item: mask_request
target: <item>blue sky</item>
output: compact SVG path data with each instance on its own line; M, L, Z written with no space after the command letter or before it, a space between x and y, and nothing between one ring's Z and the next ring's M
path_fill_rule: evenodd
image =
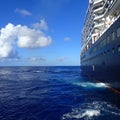
M3 66L24 66L28 65L33 66L49 66L80 65L80 57L81 37L81 33L88 4L88 0L33 0L1 0L0 9L0 65Z

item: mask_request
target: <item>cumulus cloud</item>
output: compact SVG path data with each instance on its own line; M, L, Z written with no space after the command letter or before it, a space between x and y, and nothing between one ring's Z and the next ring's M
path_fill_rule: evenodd
M11 23L8 23L5 27L0 30L0 58L15 57L13 58L18 57L18 56L17 52L16 47L25 48L36 48L43 47L47 46L51 44L52 40L50 36L46 36L41 30L32 29L27 27L28 26L16 25L16 26Z
M35 48L49 46L47 45L51 44L52 39L51 38L50 36L45 36L43 32L39 30L40 31L33 29L31 29L26 26L22 26L19 28L18 39L17 44L19 47L26 48Z
M16 38L17 34L17 29L21 26L17 25L19 26L14 26L14 25L9 23L7 26L6 25L4 29L3 27L0 31L0 58L2 58L7 57L12 55L13 57L14 55L17 56L15 54L17 53L14 48L13 45L14 47L14 42Z
M31 16L32 14L28 11L24 9L22 9L16 8L15 12L20 13L22 15L27 16Z
M32 24L32 27L36 29L44 30L48 30L48 27L46 22L43 18L42 20L39 20L41 21L34 24Z

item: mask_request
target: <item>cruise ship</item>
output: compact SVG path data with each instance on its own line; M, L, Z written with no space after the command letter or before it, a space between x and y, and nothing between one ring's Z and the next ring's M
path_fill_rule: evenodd
M108 86L115 89L120 91L120 0L89 0L89 3L85 18L84 25L82 32L82 36L81 49L80 57L82 72L84 74L86 74L94 78L99 81L103 82L104 83Z

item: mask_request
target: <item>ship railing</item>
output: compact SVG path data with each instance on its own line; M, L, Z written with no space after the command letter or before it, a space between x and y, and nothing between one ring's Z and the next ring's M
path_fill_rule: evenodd
M94 20L96 20L100 19L104 17L104 14L101 15L97 16L99 15L95 15Z
M105 7L106 6L102 6L94 10L94 13L96 13L100 11L103 11Z
M114 6L117 1L117 0L109 0L109 3L108 4L109 4L109 9L112 9L113 6ZM119 1L119 0L118 0Z
M94 29L95 28L96 28L104 26L104 25L103 21L102 23L95 23Z
M93 32L95 28L93 27L86 40L82 46L81 50L85 48L85 47L91 39L92 37Z
M107 2L109 1L105 0L104 2L105 3L98 6L99 7L94 7L94 13L96 13L100 11L104 11L105 9L106 7L107 9Z
M109 26L105 25L102 30L101 30L99 35L97 39L99 39L102 35L103 34L107 31L110 26L120 17L120 15L113 21L111 21L111 24Z
M81 51L87 46L92 38L92 34L90 32L91 35L88 36L86 41L82 46Z
M104 0L94 0L93 4L95 5L103 1Z

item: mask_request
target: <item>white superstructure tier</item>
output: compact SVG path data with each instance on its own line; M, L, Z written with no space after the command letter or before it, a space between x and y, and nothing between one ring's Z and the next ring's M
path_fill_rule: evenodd
M87 11L85 20L84 25L82 32L82 45L81 54L82 54L90 48L92 44L94 44L98 39L113 23L120 15L120 0L89 0L89 5Z

